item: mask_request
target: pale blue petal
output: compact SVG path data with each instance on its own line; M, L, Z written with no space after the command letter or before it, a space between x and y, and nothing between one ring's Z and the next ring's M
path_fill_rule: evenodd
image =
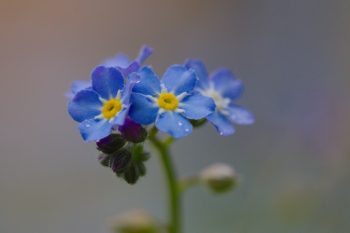
M92 118L100 114L101 112L100 110L102 106L102 104L98 97L97 93L91 90L83 90L79 92L75 95L75 96L68 104L68 111L72 118L77 121L80 122L84 121L84 120Z
M128 114L129 108L129 106L126 106L122 111L118 113L118 114L115 118L113 122L113 125L123 125Z
M137 74L140 78L140 81L135 84L132 92L139 93L146 95L156 96L161 90L160 82L156 74L151 67L146 66L141 69Z
M189 135L192 131L192 126L190 122L184 117L178 113L170 111L167 111L159 115L155 123L156 127L161 131L165 132L171 135L172 137L177 138L183 137Z
M124 76L128 76L133 73L139 70L140 66L140 64L138 62L134 61L132 62L131 62L129 66L126 68L120 68L120 69Z
M197 120L205 117L212 113L215 109L215 104L212 98L207 97L199 94L195 94L184 98L182 102L180 104L180 108L184 110L184 111L183 115L188 118L191 119L195 119Z
M225 136L232 135L235 131L235 130L231 122L222 114L216 111L207 117L207 120L213 124L221 136Z
M145 61L148 57L152 55L153 51L154 50L150 47L146 45L144 45L141 49L138 56L136 60L140 65L145 62Z
M191 92L193 89L195 85L197 80L195 72L191 69L189 70L185 67L181 65L171 65L166 71L163 76L162 81L169 92L173 92L176 95L180 94L184 92Z
M76 80L74 81L73 81L69 91L66 93L66 97L70 98L71 99L80 91L88 88L91 87L91 83L90 81L82 80Z
M110 67L98 66L92 73L92 88L103 98L107 100L108 99L116 97L118 90L119 90L123 89L124 85L124 80L122 75L120 71L115 68Z
M97 141L107 136L111 133L112 129L112 126L108 121L100 119L90 119L84 121L79 124L79 129L84 141Z
M131 104L132 104L129 111L129 115L131 119L137 123L146 125L154 122L157 116L159 108L158 107L154 102L143 95L141 94L133 93L131 96Z
M128 56L122 53L118 53L117 55L111 58L107 59L103 62L102 61L101 66L111 67L115 67L126 68L129 66L130 62Z
M244 91L244 87L242 82L236 78L232 72L230 70L226 69L218 69L212 73L210 78L211 80L214 84L215 89L221 93L225 98L235 99L240 97Z
M187 61L186 59L185 65L188 69L192 68L195 71L198 78L197 86L202 89L204 89L208 88L209 84L208 84L209 82L208 73L206 68L204 64L201 60L193 59L188 59Z
M226 109L229 113L229 117L231 121L237 124L244 125L254 124L255 119L253 115L253 114L244 108L240 106L232 104Z

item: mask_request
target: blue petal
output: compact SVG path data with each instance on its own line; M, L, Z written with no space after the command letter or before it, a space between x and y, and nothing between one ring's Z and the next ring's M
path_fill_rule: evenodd
M147 66L148 67L143 67L137 74L140 78L140 82L136 83L133 89L133 92L138 93L140 93L146 95L156 96L161 91L160 82L157 76L153 70L152 68Z
M214 84L215 89L221 93L225 98L235 99L240 97L243 92L244 88L243 83L235 77L233 73L230 70L226 69L218 69L211 74L211 78L210 78Z
M127 82L124 89L123 89L121 97L122 103L125 105L129 105L130 101L131 93L133 86L134 88L135 83L133 82L127 81Z
M84 141L97 141L107 136L111 133L112 129L112 125L106 120L98 119L90 119L84 121L79 124L79 129Z
M115 67L126 68L128 67L130 62L128 56L122 53L118 53L117 55L111 58L107 59L103 62L102 61L101 66L111 67Z
M183 115L188 118L191 119L195 119L197 120L205 117L212 113L215 109L215 104L212 98L207 97L199 94L195 94L184 98L182 102L180 104L180 108L184 110L184 111Z
M161 131L165 132L171 135L172 137L177 138L183 137L189 135L192 131L192 126L190 122L184 117L178 113L170 111L167 111L159 115L155 123L156 127Z
M204 64L201 60L192 59L188 59L187 61L186 59L185 65L188 69L192 68L195 71L199 81L197 83L198 87L205 89L207 88L209 84L207 83L209 82L207 69L206 68Z
M152 55L153 51L154 50L150 47L146 45L144 45L141 49L138 56L136 60L140 65L145 62L145 61L148 57Z
M123 89L124 85L124 80L122 75L120 71L119 71L115 68L110 67L98 66L92 73L92 88L103 98L107 100L107 99L114 98L117 94L118 90Z
M129 106L126 106L122 111L118 113L117 117L114 119L113 124L114 125L123 125L127 116L129 110Z
M132 62L131 62L129 66L126 68L122 68L120 69L124 76L127 76L133 73L134 72L138 71L140 67L140 64L138 62L134 61Z
M231 121L237 124L246 125L253 124L255 121L253 114L244 108L240 106L232 104L226 109L229 113L229 117Z
M180 94L184 92L191 92L193 89L196 83L197 79L194 70L189 70L185 67L180 65L171 65L166 71L163 76L162 80L165 86L168 90L169 92L173 92L176 95Z
M80 122L84 121L84 120L92 118L100 114L101 112L100 110L102 106L102 104L98 97L97 93L91 90L83 90L79 92L78 92L73 99L69 102L68 107L68 111L72 118L77 121Z
M216 111L217 112L215 112L207 117L207 120L213 124L221 136L225 136L232 135L235 131L234 127L233 127L231 122L222 114Z
M73 81L69 91L66 94L67 97L71 99L80 91L88 88L91 87L91 82L84 80L76 80L74 81Z
M159 108L155 104L154 102L141 94L133 93L131 96L131 102L132 104L129 111L129 115L131 119L137 123L146 125L154 122L157 116Z

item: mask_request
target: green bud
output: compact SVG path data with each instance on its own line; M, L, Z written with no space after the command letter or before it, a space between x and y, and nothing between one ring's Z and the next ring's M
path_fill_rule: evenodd
M154 219L147 213L141 210L136 210L128 212L122 215L117 216L113 219L110 220L110 226L113 232L118 233L155 233L159 232L157 225Z
M216 193L223 193L228 191L234 188L238 183L238 181L236 173L233 168L226 164L221 163L217 163L212 165L205 169L200 173L200 180L206 184L210 189Z
M138 169L137 166L138 165L132 164L124 171L123 176L124 179L127 183L131 184L135 184L139 178L140 174Z
M105 167L109 167L110 163L110 155L105 154L101 153L98 157L98 159L101 165Z
M137 165L140 176L144 176L146 173L146 168L144 164L145 163L138 163Z

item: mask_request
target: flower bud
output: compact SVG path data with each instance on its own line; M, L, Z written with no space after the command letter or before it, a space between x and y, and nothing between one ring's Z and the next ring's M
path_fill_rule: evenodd
M110 155L102 153L98 156L98 160L102 166L107 167L109 166L110 162Z
M125 149L121 149L114 154L110 156L110 166L113 171L113 172L118 173L125 172L123 171L127 170L131 162L132 155L131 155L130 151L129 151Z
M124 146L126 142L121 135L117 134L112 134L102 139L96 143L97 145L97 149L102 152L106 154L112 154L120 149Z
M154 220L149 214L141 210L134 210L121 215L120 215L112 219L110 219L110 226L113 232L118 233L155 233L159 232L157 228L156 222Z
M213 191L217 193L222 193L226 192L230 190L236 186L238 182L236 173L233 168L226 164L222 163L218 163L210 166L203 170L200 175L200 179Z
M145 141L146 137L147 137L147 133L146 129L141 126L140 124L136 123L131 120L127 118L124 123L123 125L118 128L123 137L124 138L128 141L135 143L139 143Z
M128 183L131 184L135 184L139 178L140 176L137 165L135 164L131 164L125 171L123 175L124 180Z

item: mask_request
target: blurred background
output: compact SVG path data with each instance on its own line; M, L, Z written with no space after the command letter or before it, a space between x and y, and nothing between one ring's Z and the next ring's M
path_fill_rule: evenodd
M218 161L231 163L242 176L242 184L236 191L222 196L213 195L203 187L192 188L184 197L184 232L221 233L290 233L323 233L346 232L350 230L350 157L349 91L350 55L349 43L350 39L350 2L346 0L289 0L171 1L63 0L59 1L43 0L0 0L0 98L1 114L0 129L0 233L60 233L64 232L99 233L110 232L104 223L108 217L133 208L144 208L161 220L166 220L166 193L163 176L157 157L153 156L147 164L148 175L132 187L98 164L94 144L83 143L73 121L67 115L65 94L74 79L89 79L90 70L101 61L119 52L124 52L134 58L142 44L147 43L156 50L149 62L161 74L169 64L181 63L188 57L202 57L210 70L223 66L231 68L245 83L246 91L240 102L256 115L257 121L252 127L238 127L235 136L223 138L209 125L174 144L173 159L181 176L194 174L209 164Z

